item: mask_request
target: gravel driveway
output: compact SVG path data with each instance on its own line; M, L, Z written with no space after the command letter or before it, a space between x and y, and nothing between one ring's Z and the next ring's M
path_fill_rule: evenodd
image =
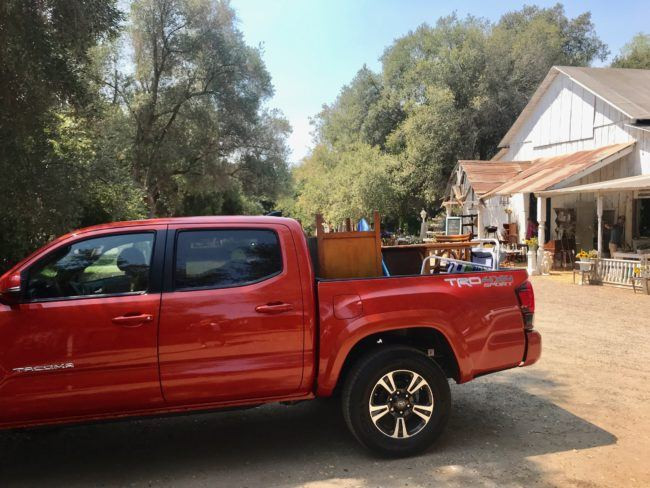
M449 427L438 443L423 456L400 460L379 460L362 451L345 428L336 401L307 402L293 407L274 405L243 411L113 423L16 433L0 433L0 486L92 486L329 487L388 487L455 486L503 487L558 486L593 487L650 486L650 296L633 295L631 291L600 287L580 287L552 277L534 279L537 297L537 328L542 332L544 343L543 357L537 365L484 377L466 385L452 385L453 412Z

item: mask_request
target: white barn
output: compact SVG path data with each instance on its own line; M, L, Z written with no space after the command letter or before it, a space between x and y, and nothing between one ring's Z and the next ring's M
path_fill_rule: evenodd
M501 149L492 161L459 162L456 173L452 178L448 200L460 206L459 213L478 212L478 233L481 237L488 225L501 227L504 222L517 222L521 241L525 237L528 216L539 222L539 242L545 242L569 237L578 250L597 248L602 256L607 247L607 224L613 224L620 215L626 216L624 235L625 247L635 251L639 248L650 247L650 70L571 67L558 66L552 68L520 115L500 143ZM506 163L507 171L499 178L498 168ZM512 175L512 164L519 164L522 170ZM493 182L488 189L484 180L489 173Z

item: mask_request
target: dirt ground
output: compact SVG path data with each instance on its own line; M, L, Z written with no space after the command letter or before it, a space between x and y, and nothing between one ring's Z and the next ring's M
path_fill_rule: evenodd
M544 486L605 487L650 487L650 297L619 289L571 285L565 276L534 278L537 297L536 325L544 337L543 357L537 365L487 376L465 385L452 385L453 413L449 427L436 445L420 457L398 460L378 460L360 449L345 429L336 401L309 402L292 407L273 405L251 410L160 419L129 421L0 435L0 486L142 486L283 487L516 487Z

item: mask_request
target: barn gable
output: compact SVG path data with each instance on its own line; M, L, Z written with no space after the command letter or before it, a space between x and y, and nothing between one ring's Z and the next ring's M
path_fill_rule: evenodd
M645 125L650 118L650 71L603 68L553 67L520 115L500 143L502 150L499 161L526 160L594 149L608 145L638 140L640 152L650 150L650 133ZM641 168L641 161L630 161L630 167L623 172L623 176L650 172L650 168Z

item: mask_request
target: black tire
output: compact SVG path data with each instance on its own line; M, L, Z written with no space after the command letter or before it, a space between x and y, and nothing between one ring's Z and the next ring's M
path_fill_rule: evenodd
M342 390L342 403L344 418L351 432L363 446L380 455L390 457L401 457L415 454L428 448L441 433L447 423L451 407L451 397L449 385L445 374L435 362L416 349L402 346L387 346L358 360L347 377ZM420 401L431 404L432 411L427 420L420 420L421 415L413 416L413 408L404 409L402 416L399 412L385 412L376 426L370 414L371 394L374 402L385 388L379 388L378 382L391 372L391 378L404 385L404 379L413 378L413 373L422 377L428 384L416 393L418 402L410 395L412 407ZM395 393L391 394L386 389L386 404L388 408L402 405L393 402L401 400L400 395L409 397L408 386L394 389ZM414 426L412 436L403 436L409 424ZM392 432L397 438L389 436L393 419L396 430ZM419 422L425 424L417 430ZM424 400L432 396L430 403ZM398 417L405 418L401 422Z

